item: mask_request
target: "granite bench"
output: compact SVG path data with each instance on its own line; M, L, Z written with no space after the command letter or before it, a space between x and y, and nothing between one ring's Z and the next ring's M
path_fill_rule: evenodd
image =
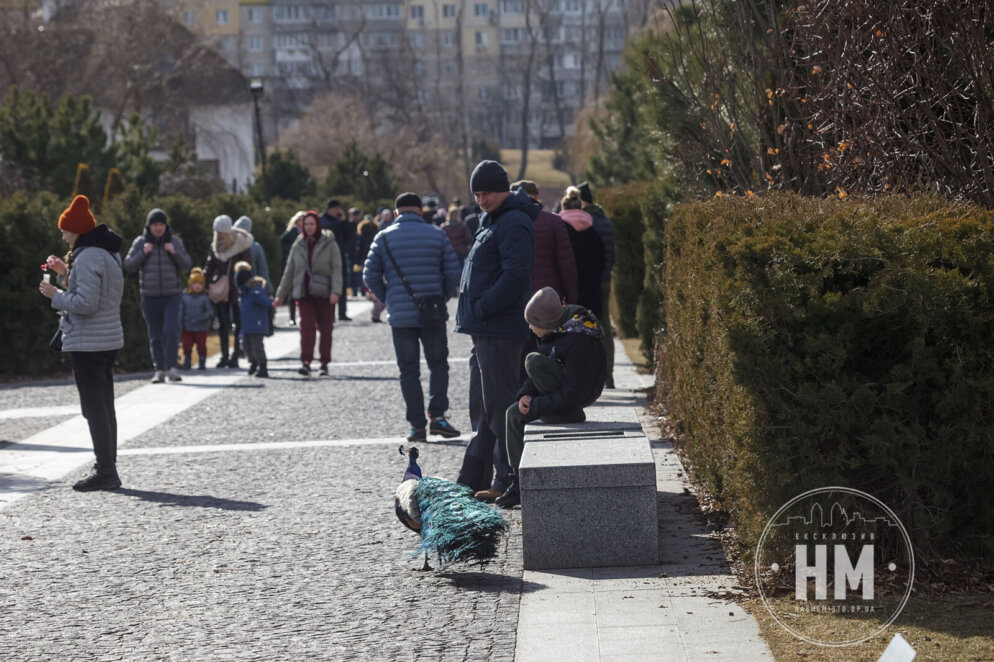
M643 432L634 408L599 403L587 409L588 422L564 426L529 425L526 429L526 442L519 471L522 506L522 533L524 568L531 570L561 568L654 565L658 563L658 530L656 472L650 444Z

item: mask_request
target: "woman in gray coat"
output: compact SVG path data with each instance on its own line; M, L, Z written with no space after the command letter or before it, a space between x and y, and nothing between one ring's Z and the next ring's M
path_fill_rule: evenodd
M300 323L301 349L299 374L309 377L315 342L315 327L320 332L319 353L321 376L327 376L330 359L334 318L334 307L338 301L343 282L341 255L333 234L329 231L323 230L316 212L309 211L302 217L301 234L292 245L281 281L276 291L275 307L279 307L289 293L297 303Z
M60 312L61 351L70 353L74 379L79 393L82 413L88 423L96 459L92 473L72 486L78 491L113 490L122 486L116 469L117 431L113 383L113 367L117 352L123 345L123 330L120 317L120 305L123 289L123 277L120 253L122 239L104 224L97 225L85 196L79 195L59 218L63 239L70 247L67 263L53 255L48 258L47 267L58 274L62 290L44 280L39 285L40 292L51 300L52 308Z

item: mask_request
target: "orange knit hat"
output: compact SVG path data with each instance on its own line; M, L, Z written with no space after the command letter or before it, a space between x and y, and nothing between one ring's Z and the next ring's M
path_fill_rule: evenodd
M58 225L59 229L72 232L78 234L86 234L93 231L96 226L95 219L89 209L89 201L85 195L77 195L73 200L69 207L60 216Z

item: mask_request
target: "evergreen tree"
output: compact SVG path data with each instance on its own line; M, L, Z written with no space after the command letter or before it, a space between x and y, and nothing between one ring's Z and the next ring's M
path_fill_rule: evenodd
M118 139L112 146L114 156L123 177L137 186L142 193L150 197L155 195L158 191L162 167L151 158L150 153L158 140L158 131L155 127L147 129L138 113L133 113L127 119Z
M90 202L91 206L95 209L99 207L100 201L97 194L97 190L90 172L89 164L79 163L76 170L75 184L70 197L74 198L78 195L83 195L87 197Z
M316 195L316 183L308 168L301 163L299 158L293 150L287 150L283 152L277 150L267 156L265 174L264 178L257 172L256 180L249 188L249 193L259 201L275 198L298 201L306 197Z
M397 192L391 165L379 153L369 157L354 141L350 141L336 161L331 166L324 184L325 188L330 194L355 197L367 203L372 203L379 199L392 197Z
M108 175L104 190L103 202L106 204L126 191L126 186L120 172L117 168L111 168Z

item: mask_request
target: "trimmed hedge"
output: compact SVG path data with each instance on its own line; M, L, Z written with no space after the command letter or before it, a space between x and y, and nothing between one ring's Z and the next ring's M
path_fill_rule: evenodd
M663 372L672 410L685 427L688 454L697 472L736 521L745 552L751 552L768 517L791 498L815 486L842 485L870 492L894 509L905 523L919 554L970 557L994 554L994 502L988 494L994 473L994 334L994 214L973 207L953 206L939 199L825 200L779 194L755 199L729 198L680 206L667 223L665 241L666 325Z
M665 307L664 268L663 260L665 255L667 222L679 198L675 188L670 182L660 179L649 188L641 201L643 224L642 242L644 278L636 310L636 325L643 355L654 365L657 360L657 345L666 327Z
M642 237L643 233L643 222L640 201L647 187L644 182L602 189L598 193L598 201L614 224L615 236L615 264L612 274L612 292L619 314L615 320L623 337L633 337L637 336L636 319L636 310L643 287L645 272Z
M41 275L40 266L48 254L64 255L68 247L61 241L57 225L58 217L69 201L48 193L28 195L20 194L0 200L0 245L4 246L5 255L0 264L0 345L4 348L0 368L0 376L41 376L68 369L68 362L47 346L57 326L57 318L48 301L36 291ZM174 233L182 239L196 266L203 266L212 236L212 221L218 214L225 213L236 219L244 213L253 219L253 234L265 250L272 278L279 280L280 252L278 238L289 218L303 204L275 199L269 211L246 195L218 195L206 200L197 200L180 196L146 200L131 189L104 206L95 216L123 236L122 252L126 252L137 235L143 231L147 212L154 207L165 209ZM125 345L118 357L118 366L125 370L146 370L151 368L146 329L139 308L138 278L136 274L126 276L122 305Z

